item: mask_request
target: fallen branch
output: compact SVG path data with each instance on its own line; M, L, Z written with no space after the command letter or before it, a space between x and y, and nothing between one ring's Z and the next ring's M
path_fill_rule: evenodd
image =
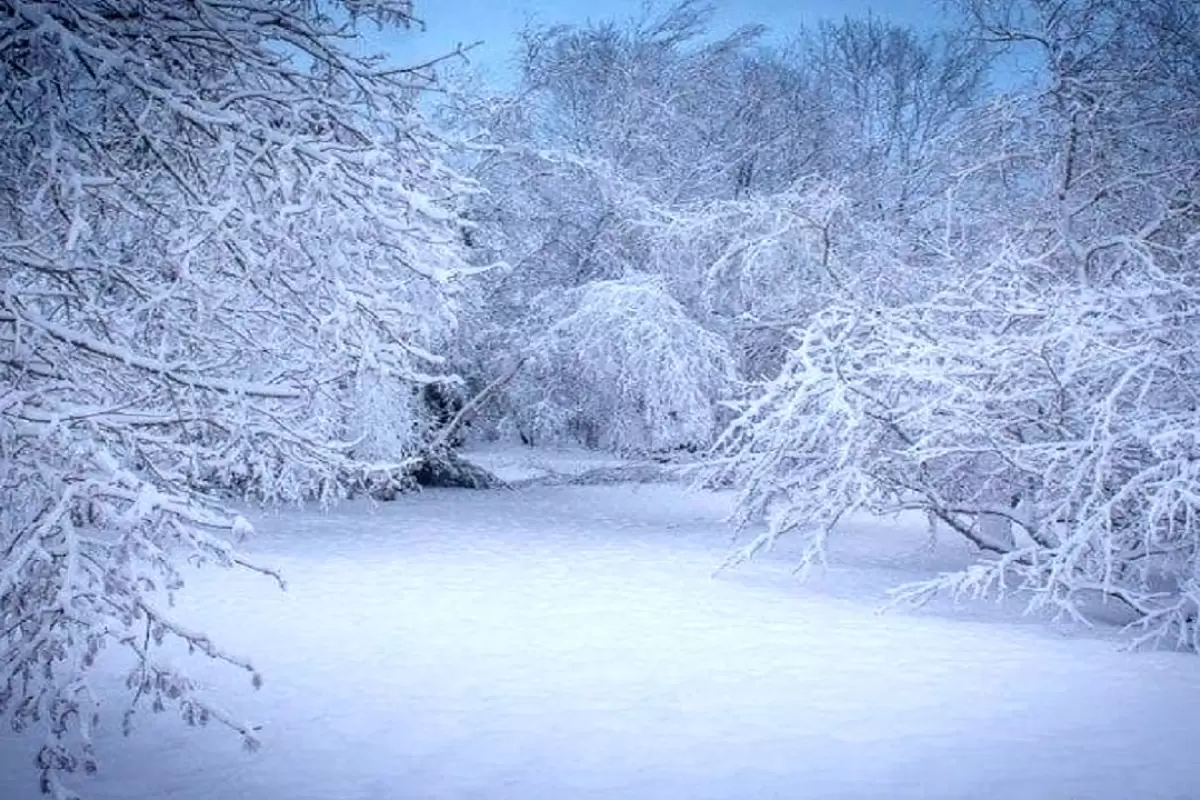
M440 432L430 445L430 452L443 452L449 449L449 445L457 431L475 415L481 407L505 386L513 380L530 358L527 356L520 359L512 369L486 386L466 403Z

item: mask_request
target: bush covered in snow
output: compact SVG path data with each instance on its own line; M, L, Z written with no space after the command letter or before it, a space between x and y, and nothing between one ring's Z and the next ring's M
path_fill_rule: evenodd
M1049 605L1075 614L1081 602L1105 596L1121 600L1150 633L1172 636L1191 649L1200 645L1196 616L1200 570L1200 476L1194 387L1200 378L1197 287L1184 287L1164 276L1121 291L1082 293L1075 287L998 286L992 275L978 286L939 294L922 304L878 311L846 306L827 309L805 329L785 368L726 434L720 447L737 460L738 479L745 490L744 519L765 515L771 523L743 555L788 532L806 536L809 558L820 560L827 535L846 512L922 509L975 544L985 557L981 568L921 588L976 592L1029 589L1035 606Z
M706 446L713 438L718 420L718 401L730 390L734 373L732 357L724 340L693 321L683 307L666 292L660 280L645 276L633 276L620 280L594 282L566 292L560 299L548 301L540 315L542 328L529 339L530 362L511 384L506 399L507 422L527 442L572 439L593 447L625 452L647 452Z

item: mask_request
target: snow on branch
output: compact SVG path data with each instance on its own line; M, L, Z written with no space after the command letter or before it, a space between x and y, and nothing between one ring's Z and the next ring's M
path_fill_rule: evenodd
M1198 600L1186 594L1200 559L1200 485L1194 417L1195 333L1200 323L1193 312L1166 314L1164 305L1187 308L1200 299L1198 291L1146 282L1126 290L1083 295L1073 287L1034 290L1016 277L1004 284L996 274L986 294L947 291L919 304L884 311L835 306L820 314L805 330L783 371L745 408L717 445L743 492L742 521L765 516L771 524L743 551L746 556L784 534L824 538L843 514L862 508L876 513L921 509L998 558L979 568L903 593L916 598L933 589L973 594L1021 587L1033 591L1034 604L1078 615L1077 603L1091 591L1118 598L1142 619L1171 624L1185 639L1194 635L1195 618L1180 609ZM1127 317L1151 323L1112 325Z
M734 372L731 354L721 338L698 325L654 277L636 275L620 280L595 282L570 291L542 311L543 328L533 338L526 352L530 361L511 383L506 397L510 420L528 441L576 440L595 447L627 452L643 452L702 446L709 442L717 425L718 402L730 389Z
M716 478L741 488L740 523L766 519L766 528L729 558L735 564L787 534L801 539L803 565L821 563L828 538L847 512L919 510L975 545L979 561L964 570L898 589L897 600L921 601L939 592L972 596L1024 592L1031 605L1081 619L1098 599L1128 612L1133 644L1166 643L1195 650L1200 639L1200 438L1197 433L1200 333L1194 180L1200 153L1184 131L1200 122L1196 94L1171 71L1159 71L1159 48L1173 46L1169 32L1133 5L1083 2L1060 4L1052 21L1031 13L1026 23L1047 25L1036 36L1051 54L1049 82L1039 94L1014 94L971 113L956 137L945 138L947 167L955 165L941 214L914 221L872 244L860 234L853 259L876 277L885 262L910 286L906 292L877 294L849 286L796 326L782 370L761 383L718 442ZM1008 30L1001 3L974 3L978 24L991 31Z
M175 705L187 722L221 721L250 741L252 729L197 694L192 683L155 657L160 645L172 640L259 678L252 662L180 623L167 600L184 586L184 562L248 569L281 582L279 574L238 554L235 543L251 531L245 519L223 507L223 498L332 501L384 472L409 470L431 435L418 397L429 381L450 380L443 355L454 333L461 278L477 271L463 260L460 205L476 189L445 164L447 150L418 113L419 91L433 79L427 69L394 69L355 54L348 42L355 18L394 25L413 19L408 0L363 0L318 4L269 0L117 3L83 0L46 3L17 0L0 13L0 138L0 499L0 715L20 729L40 727L50 740L39 760L46 792L66 793L62 773L95 768L90 736L106 706L93 696L91 675L102 648L113 646L133 656L132 704Z

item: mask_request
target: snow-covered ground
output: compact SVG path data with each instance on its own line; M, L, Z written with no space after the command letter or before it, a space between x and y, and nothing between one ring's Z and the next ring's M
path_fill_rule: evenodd
M729 541L728 497L666 486L558 486L494 492L430 491L374 508L355 502L326 513L287 511L261 519L251 551L284 570L291 583L285 594L258 577L210 569L191 581L185 616L232 650L254 655L268 682L255 693L242 675L195 660L195 670L233 709L262 726L263 749L246 754L224 729L189 730L171 718L145 716L128 742L110 727L100 738L102 772L80 782L87 798L104 799L398 800L402 798L509 798L516 800L595 798L1073 798L1129 800L1200 798L1200 659L1175 653L1118 653L1112 633L1058 628L990 607L876 614L887 586L954 565L961 556L952 545L931 551L919 525L864 520L851 527L830 570L801 586L790 575L786 550L712 578ZM28 759L34 744L5 733L0 740L0 799L25 800L38 796Z
M469 454L472 461L490 471L502 480L515 484L548 480L557 477L570 477L605 468L619 467L628 464L626 460L607 453L576 448L533 448L514 446L501 443L479 443L473 445Z

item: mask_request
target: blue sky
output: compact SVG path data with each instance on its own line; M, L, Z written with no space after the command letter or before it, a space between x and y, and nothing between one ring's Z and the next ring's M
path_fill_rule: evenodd
M624 19L638 16L644 7L644 0L610 0L603 2L575 0L416 0L416 12L427 24L426 31L403 34L368 34L367 47L373 52L385 52L398 63L411 63L445 52L458 44L481 40L485 43L472 54L472 61L492 76L502 78L512 47L515 33L530 21L547 24L564 23L583 23L589 20ZM887 19L920 27L934 27L944 19L941 0L713 0L717 11L715 26L718 31L732 29L744 24L762 23L783 36L803 24L811 24L820 20L862 15L870 12ZM654 7L661 8L667 4L660 1Z

